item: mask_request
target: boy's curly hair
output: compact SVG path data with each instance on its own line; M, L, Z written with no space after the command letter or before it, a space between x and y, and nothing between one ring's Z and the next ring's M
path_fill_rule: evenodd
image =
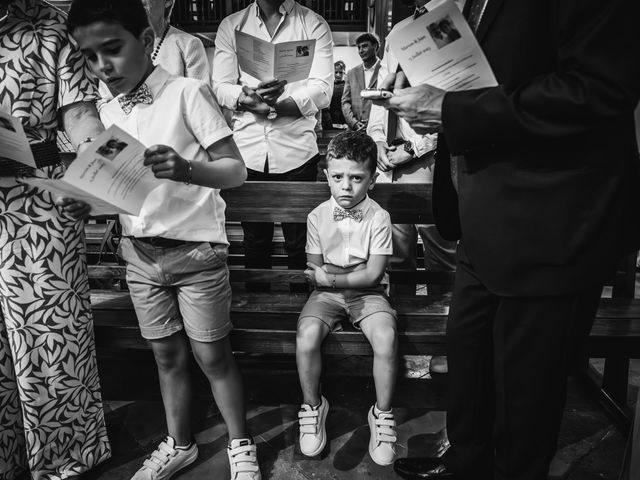
M345 158L359 163L363 163L373 176L375 172L377 163L377 146L371 137L364 133L359 131L350 131L340 133L331 140L327 148L327 166L331 159L338 158Z

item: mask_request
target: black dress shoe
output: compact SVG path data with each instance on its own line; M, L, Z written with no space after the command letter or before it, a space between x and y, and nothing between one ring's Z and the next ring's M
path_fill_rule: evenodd
M417 457L410 457L396 460L394 464L394 469L397 474L406 479L411 480L427 479L438 480L459 480L459 478L444 466L441 458Z

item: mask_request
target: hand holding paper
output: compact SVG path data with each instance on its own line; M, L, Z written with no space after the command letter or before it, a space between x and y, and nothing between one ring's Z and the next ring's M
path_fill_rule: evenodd
M138 215L149 193L164 181L155 177L152 169L144 165L145 146L116 126L112 126L99 136L72 163L62 178L58 180L43 178L24 178L24 182L50 191L57 196L84 202L91 206L92 215L120 213ZM175 163L171 174L180 175L177 171L178 161L171 157ZM81 206L70 208L77 212L81 210Z

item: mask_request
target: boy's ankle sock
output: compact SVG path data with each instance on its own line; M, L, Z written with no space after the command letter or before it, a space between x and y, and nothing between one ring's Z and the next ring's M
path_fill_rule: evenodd
M174 441L174 448L177 450L187 450L191 448L195 442L192 440L185 445L179 445L177 444L177 440L173 437L169 437L172 438Z
M377 403L375 403L374 406L373 413L376 418L382 413L391 413L392 411L392 409L391 409L384 411L379 409L377 405Z

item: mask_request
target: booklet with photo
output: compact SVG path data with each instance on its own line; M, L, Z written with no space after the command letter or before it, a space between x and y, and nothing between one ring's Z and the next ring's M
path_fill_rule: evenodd
M403 28L392 32L387 38L390 48L396 56L411 85L428 84L448 91L463 90L495 86L497 82L489 64L472 31L454 0L447 0L442 2L433 1L428 4L429 11L409 23Z
M9 160L23 164L31 167L36 168L36 164L27 138L20 120L1 110L0 111L0 174L2 174L2 166L3 160Z
M271 79L286 80L288 83L307 79L310 73L315 51L315 39L272 43L243 32L236 30L235 34L238 63L242 71L262 81Z
M145 146L117 126L113 125L94 140L71 164L61 179L50 179L34 177L23 178L23 182L48 190L53 193L62 196L84 201L92 207L91 214L96 215L120 213L139 215L143 205L150 192L167 180L155 178L151 168L143 165Z

